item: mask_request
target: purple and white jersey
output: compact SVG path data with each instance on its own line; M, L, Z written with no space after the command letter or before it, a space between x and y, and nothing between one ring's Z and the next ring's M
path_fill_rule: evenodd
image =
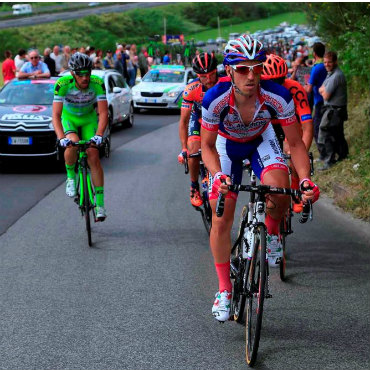
M216 85L207 91L203 99L202 106L202 127L207 130L212 131L217 131L222 136L233 141L242 142L247 142L253 140L262 134L266 129L270 123L286 126L294 124L297 122L295 114L294 102L290 93L287 89L280 85L271 81L261 81L253 119L250 123L244 123L236 106L234 92L230 77L222 77Z

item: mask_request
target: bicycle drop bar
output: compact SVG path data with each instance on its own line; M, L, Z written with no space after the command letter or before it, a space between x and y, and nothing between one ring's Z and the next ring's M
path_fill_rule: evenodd
M250 185L228 185L229 191L237 192L235 191L242 191L253 192L259 194L279 194L288 195L294 198L301 199L302 197L302 192L299 190L288 188L283 188L275 187L267 185L258 185L254 186ZM300 223L305 223L308 219L312 220L312 204L309 200L305 205L304 203L303 211L300 219L299 220ZM222 217L224 209L225 196L220 193L217 200L216 211L217 217Z
M188 174L189 173L188 158L192 158L201 157L201 152L200 150L196 153L183 156L184 160L185 174Z

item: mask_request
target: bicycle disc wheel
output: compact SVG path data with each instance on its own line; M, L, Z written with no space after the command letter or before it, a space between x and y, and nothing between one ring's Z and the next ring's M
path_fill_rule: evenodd
M90 198L88 188L88 184L87 169L83 167L83 183L84 187L83 192L84 190L84 202L83 200L84 206L84 214L88 239L88 244L90 247L92 246L91 229L90 215L91 207Z
M250 265L242 258L243 254L244 243L245 243L244 237L242 237L232 257L232 262L236 264L238 268L238 272L234 278L233 290L232 305L232 311L234 314L234 320L238 323L243 323L245 320L244 316L246 297L245 290L246 278L246 274ZM240 233L244 234L244 226L242 229L242 222L246 216L248 210L247 206L244 206L241 213L238 235L240 235Z
M249 366L253 366L256 361L258 351L261 332L266 283L267 266L266 257L266 229L264 225L260 225L256 228L254 252L251 259L247 279L248 297L248 301L246 313L246 360Z

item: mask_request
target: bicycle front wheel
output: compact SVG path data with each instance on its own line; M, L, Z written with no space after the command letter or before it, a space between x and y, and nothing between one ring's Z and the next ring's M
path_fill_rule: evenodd
M88 239L88 244L91 248L92 244L91 229L90 215L90 211L92 210L89 193L88 186L88 179L87 168L83 168L83 185L84 189L83 190L84 198L83 202L84 206L84 214Z
M246 360L249 366L253 366L256 361L258 351L262 325L263 310L265 294L267 270L266 251L266 229L265 225L261 224L255 228L255 243L247 277L248 301L246 315Z
M246 281L246 276L249 266L249 261L243 258L243 249L245 246L246 240L244 239L244 235L245 225L243 228L243 220L247 217L248 207L244 206L242 210L240 219L238 235L242 235L241 239L238 245L232 258L232 262L237 265L238 271L234 278L233 290L232 309L234 316L234 320L238 323L244 323L244 316L246 297L245 291Z

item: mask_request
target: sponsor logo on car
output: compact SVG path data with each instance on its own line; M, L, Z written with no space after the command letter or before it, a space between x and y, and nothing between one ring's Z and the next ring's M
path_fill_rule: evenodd
M10 122L17 121L30 121L47 122L52 120L52 117L44 115L25 114L19 113L8 113L10 114L5 114L1 116L0 120L3 121L12 121Z

